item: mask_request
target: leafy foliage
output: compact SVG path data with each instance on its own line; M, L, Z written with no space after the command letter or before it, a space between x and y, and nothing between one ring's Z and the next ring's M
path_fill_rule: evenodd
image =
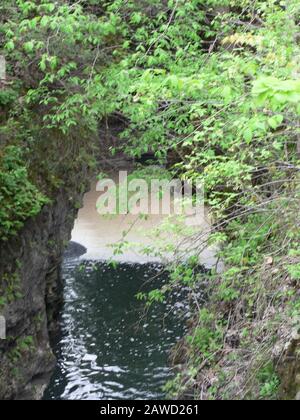
M115 114L127 123L121 137L122 150L135 157L152 151L160 161L169 163L171 175L178 175L183 179L202 179L206 189L206 201L214 227L207 242L218 244L226 269L221 275L213 272L208 290L209 302L203 311L196 305L193 327L184 344L187 360L175 382L177 395L192 390L196 396L219 398L269 397L279 386L276 374L268 366L276 338L283 325L291 329L300 313L295 289L299 276L299 187L300 116L299 51L298 33L300 7L298 0L166 0L132 1L111 0L57 1L3 0L0 5L1 17L0 36L1 52L8 62L8 83L0 91L1 144L0 187L0 238L6 238L18 231L26 219L38 213L47 199L39 192L61 187L64 172L71 168L79 170L78 155L85 161L90 155L89 146L101 119ZM189 286L192 290L202 277L193 267L199 253L199 234L186 232L196 241L193 265L172 263L170 287ZM149 296L138 296L153 301L165 300L165 291L154 290ZM171 228L169 223L164 229L167 234Z
M0 157L0 201L1 205L0 210L0 236L2 240L8 239L11 234L16 234L27 219L38 214L43 206L48 200L37 189L30 181L28 177L28 172L22 159L22 153L20 149L14 146L9 146L4 151L4 155Z

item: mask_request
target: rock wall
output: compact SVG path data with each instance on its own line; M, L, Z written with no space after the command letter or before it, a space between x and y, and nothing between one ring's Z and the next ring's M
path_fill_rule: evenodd
M7 328L7 340L0 340L0 399L4 400L25 399L40 399L48 382L55 364L55 359L49 343L49 336L57 327L57 318L62 300L62 288L60 270L64 248L69 240L77 210L82 202L83 191L87 186L81 186L81 192L70 194L65 190L59 191L54 203L45 207L36 219L29 220L17 237L9 242L0 244L0 314L6 318Z
M298 327L293 333L291 341L287 343L284 354L282 358L279 363L279 372L281 379L281 385L280 400L296 400L300 401L300 330Z

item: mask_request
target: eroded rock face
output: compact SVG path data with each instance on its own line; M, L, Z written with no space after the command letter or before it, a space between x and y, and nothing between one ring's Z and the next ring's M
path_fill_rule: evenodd
M49 343L49 336L57 327L57 319L62 299L62 288L60 272L61 264L65 247L70 237L79 202L82 198L83 193L73 194L73 200L69 199L66 191L61 191L58 195L55 203L44 208L39 216L29 221L17 237L11 241L0 244L0 284L2 297L8 302L0 308L0 313L5 316L7 327L7 340L0 340L0 399L40 399L48 382L55 364L55 359Z
M285 353L283 358L280 364L279 372L281 377L281 399L286 400L300 400L300 328L294 331L291 341L287 344Z

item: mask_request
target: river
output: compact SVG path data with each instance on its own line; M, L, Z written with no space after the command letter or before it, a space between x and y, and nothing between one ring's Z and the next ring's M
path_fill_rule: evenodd
M96 210L96 202L99 195L93 183L90 193L85 196L83 208L79 212L72 236L72 241L85 247L80 257L67 253L63 267L64 285L64 305L61 317L61 333L53 345L58 362L50 384L44 396L45 400L113 400L162 399L166 396L163 387L175 374L169 363L169 354L174 345L184 334L186 322L190 315L185 291L172 297L172 302L155 305L145 313L145 304L136 299L136 294L142 291L146 292L162 286L168 279L157 257L145 256L133 250L128 250L122 255L114 256L111 248L107 246L120 240L123 232L132 225L134 216L100 217ZM147 233L162 222L162 216L152 216L145 220L138 220L130 231L129 240L139 243L150 245L153 240ZM213 265L216 261L213 250L208 250L204 256L207 265ZM113 257L119 264L112 265L108 262Z
M47 391L44 399L65 400L114 400L159 399L164 398L163 385L174 376L168 362L168 353L177 340L182 336L184 327L183 308L179 303L175 312L167 305L157 305L145 314L144 304L135 299L135 294L142 290L149 290L154 286L160 285L167 280L159 265L139 265L121 264L116 269L104 263L93 263L87 262L80 266L73 260L69 260L64 265L65 287L65 303L61 322L62 332L55 345L55 350L58 361L57 367ZM155 282L148 283L152 277L156 277ZM168 311L170 316L164 316Z

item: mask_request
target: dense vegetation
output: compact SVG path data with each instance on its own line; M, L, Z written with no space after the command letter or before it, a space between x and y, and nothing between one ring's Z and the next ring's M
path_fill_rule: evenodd
M300 6L297 0L251 0L85 1L1 0L0 46L7 61L7 79L2 82L0 93L0 203L0 238L5 240L18 232L27 218L35 215L61 185L65 173L91 160L93 150L90 144L97 134L97 125L113 114L126 122L121 141L126 144L127 153L136 156L152 150L162 162L170 152L177 157L171 172L185 179L203 178L206 189L206 199L214 225L208 243L218 243L226 268L222 275L213 272L207 284L208 304L195 312L189 336L178 346L178 353L184 362L176 380L167 386L172 395L188 395L197 398L275 398L289 391L279 367L284 347L298 321L300 305L299 296L300 265L299 234L300 83L299 78L299 34ZM189 264L172 266L172 286L188 283L191 288L201 280L193 257ZM203 244L197 235L195 256ZM161 292L151 296L160 300Z

